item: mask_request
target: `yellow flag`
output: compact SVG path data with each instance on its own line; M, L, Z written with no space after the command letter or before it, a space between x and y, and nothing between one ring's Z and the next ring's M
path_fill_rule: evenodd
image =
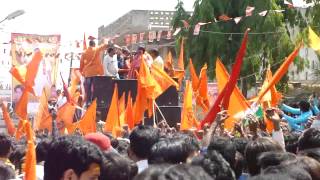
M312 27L309 27L309 41L310 41L309 43L310 47L316 51L320 51L320 39L318 35L310 28Z

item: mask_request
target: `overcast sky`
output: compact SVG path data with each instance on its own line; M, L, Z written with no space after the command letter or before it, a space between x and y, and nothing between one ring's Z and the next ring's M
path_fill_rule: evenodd
M2 0L2 4L0 7L0 19L2 19L12 12L19 9L25 10L25 14L13 20L6 21L0 24L1 31L0 29L1 36L5 34L8 36L11 32L24 33L47 34L62 34L62 41L68 41L77 39L81 40L84 32L89 35L93 35L97 36L98 27L102 25L107 25L131 10L135 9L150 10L173 10L177 3L177 0ZM183 0L186 10L192 10L193 6L194 0Z

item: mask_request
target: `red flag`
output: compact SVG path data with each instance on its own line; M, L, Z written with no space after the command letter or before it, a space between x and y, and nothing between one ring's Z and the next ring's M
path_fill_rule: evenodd
M204 120L201 121L200 128L202 128L205 123L209 123L210 124L215 120L216 116L216 114L220 111L220 107L221 101L224 108L224 109L228 109L230 97L232 92L233 91L237 81L240 72L243 59L244 55L245 55L247 39L248 37L248 33L249 29L247 29L244 36L241 46L238 52L236 57L236 61L233 67L231 75L228 82L218 96L214 104L206 116Z

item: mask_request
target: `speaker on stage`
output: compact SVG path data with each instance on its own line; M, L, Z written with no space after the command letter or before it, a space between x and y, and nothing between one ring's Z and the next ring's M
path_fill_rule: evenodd
M137 92L137 80L135 79L114 79L113 82L113 84L117 84L118 86L118 90L119 98L121 97L124 92L125 92L126 96L126 102L127 100L129 91L130 93L131 91L131 96L133 100L134 103L136 98Z
M179 101L178 92L176 88L177 87L171 86L170 86L167 90L156 99L156 102L158 106L177 106L179 105Z
M156 122L157 123L164 119L165 118L165 119L170 127L176 127L176 124L181 122L181 106L159 106L159 108L162 113L162 115L161 115L161 114L157 108L156 110L156 114L155 118ZM148 125L153 126L153 117L149 118L145 118L145 125ZM147 117L147 113L145 113L145 117ZM162 116L163 115L165 117L163 118Z

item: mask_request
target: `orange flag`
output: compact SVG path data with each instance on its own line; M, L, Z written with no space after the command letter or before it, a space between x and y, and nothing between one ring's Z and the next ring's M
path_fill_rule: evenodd
M199 85L199 79L195 70L194 66L192 62L192 60L190 57L189 64L190 71L192 86L193 90L195 93L198 89Z
M25 78L27 70L27 67L24 65L20 65L22 66L13 66L10 70L10 72L15 79L20 83L23 84L25 83Z
M27 141L28 142L27 147L25 163L25 170L24 168L25 175L24 179L27 180L36 180L36 158L35 147L33 138L34 134L32 130L30 122L27 122L25 125L26 129Z
M137 90L137 94L135 103L133 108L134 110L134 124L138 124L142 121L144 117L144 113L146 109L148 102L147 104L147 99L144 95L144 88L143 90L140 83L138 83ZM138 77L139 79L139 76Z
M51 130L52 128L52 120L51 116L49 112L48 105L48 101L46 91L44 87L42 93L42 94L40 98L40 103L39 105L37 114L35 118L34 129L37 130L42 129L46 129Z
M173 59L171 51L169 51L166 58L165 63L165 65L164 65L166 69L171 70L175 69L174 68Z
M129 129L131 130L133 129L135 124L134 123L134 116L132 103L131 92L129 92L128 97L127 105L125 113L125 121L128 125Z
M16 114L22 119L26 120L27 118L27 107L29 94L27 90L28 89L24 89L23 93L18 102L15 110Z
M64 104L58 109L57 114L57 122L62 121L63 121L66 126L68 126L72 124L75 111L76 108L75 105L74 105L70 103L67 102Z
M121 128L124 124L128 124L127 123L125 120L125 108L126 110L125 105L125 92L123 92L123 93L119 100L119 114L120 124Z
M207 74L207 65L205 64L201 70L200 75L198 89L196 100L197 105L201 107L204 112L207 112L209 109L210 103L209 105L208 94L208 90L207 83L208 85Z
M154 79L151 75L150 71L144 59L142 59L141 64L139 71L138 82L141 86L141 87L144 91L143 92L145 96L145 98L150 99L155 99L154 95L154 91L155 89L156 83Z
M25 86L27 89L30 88L29 90L32 90L32 88L34 85L34 81L36 77L38 70L39 65L42 59L42 52L41 54L40 50L36 50L34 55L31 61L28 63L27 68L26 76L25 81Z
M97 105L96 100L94 100L85 113L81 119L81 120L73 124L69 125L67 125L69 133L70 132L74 132L77 128L85 135L89 133L97 132L96 131L96 111Z
M274 75L271 80L267 87L258 95L257 102L261 102L260 101L265 94L270 90L270 88L280 81L283 76L287 72L290 65L298 54L299 54L300 49L302 46L302 44L300 44L287 58L279 68Z
M183 107L181 115L181 123L180 130L188 130L192 128L193 127L198 127L198 124L193 112L192 101L192 86L190 82L188 81L186 81L186 86L184 94L184 98Z
M87 46L85 32L84 34L83 45L83 49L84 51L87 50Z
M179 86L179 84L174 80L165 72L161 69L153 65L152 66L151 71L151 75L155 81L155 87L154 92L153 99L155 99L159 96L171 86L175 86L178 90Z
M113 94L111 103L106 120L105 127L105 131L107 132L111 132L114 137L118 137L117 131L121 129L120 126L119 112L118 93L118 87L116 83L115 86Z
M229 108L228 109L228 113L230 116L225 122L224 127L229 130L232 130L234 126L234 122L235 123L239 117L236 116L240 116L241 112L245 112L250 107L248 103L237 86L236 85L231 95ZM218 85L219 93L223 90L224 87L227 83L229 79L229 75L226 69L220 60L221 59L217 59L216 62L216 76Z
M178 62L178 66L179 70L184 70L184 40L182 37L180 47L180 52Z
M7 129L9 135L13 136L16 130L16 129L11 119L8 111L7 110L7 106L4 101L3 103L2 101L1 107L3 115L3 118L5 122Z
M25 123L28 121L26 120L20 119L18 125L15 135L15 137L18 141L25 133Z

